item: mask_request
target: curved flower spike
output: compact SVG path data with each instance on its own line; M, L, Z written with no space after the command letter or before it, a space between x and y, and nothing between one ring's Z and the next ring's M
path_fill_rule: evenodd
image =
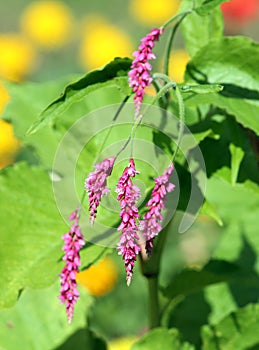
M106 193L109 193L109 189L107 187L107 177L111 175L111 174L116 157L112 157L110 158L105 158L102 162L95 165L95 171L89 174L85 181L85 188L88 192L89 198L89 204L90 220L92 224L93 224L96 217L97 209L102 198Z
M66 305L66 311L69 323L71 323L73 316L74 310L74 306L79 296L79 293L77 289L76 274L79 270L80 262L80 257L79 253L80 249L84 246L85 242L79 226L79 220L78 209L70 215L69 219L75 223L71 227L69 232L63 235L64 244L62 249L65 253L63 259L65 262L65 266L62 271L60 275L61 288L59 297L60 301Z
M162 209L165 207L164 202L165 202L167 193L174 191L175 185L169 182L169 178L174 168L173 162L164 172L161 176L155 178L155 186L152 191L151 198L147 203L147 205L149 208L145 215L140 223L140 230L146 240L146 251L148 256L150 256L152 251L153 245L153 240L158 234L162 228L159 222L163 221L163 217L161 213Z
M129 84L133 89L134 94L135 112L136 118L139 114L139 113L144 96L145 92L145 88L151 84L152 80L150 73L152 69L151 65L148 61L156 59L156 57L152 50L154 46L154 42L159 40L160 35L163 33L164 28L157 29L156 28L151 30L151 32L141 39L141 43L138 48L138 51L134 52L133 55L135 58L132 63L131 68L128 74L129 78Z
M134 265L136 260L137 255L140 250L140 248L137 242L139 239L138 234L137 236L138 227L136 222L139 217L138 213L138 209L136 203L140 196L140 191L138 187L134 185L131 178L139 173L135 168L134 160L131 157L130 161L129 166L124 169L123 173L118 182L116 189L117 195L118 193L117 199L120 203L121 210L120 215L121 219L121 223L118 228L118 231L122 231L118 248L119 254L122 255L125 264L127 285L129 285L132 279Z

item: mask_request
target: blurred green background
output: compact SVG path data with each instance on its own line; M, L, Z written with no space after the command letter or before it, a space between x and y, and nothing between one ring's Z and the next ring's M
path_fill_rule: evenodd
M108 2L101 0L91 1L73 0L59 1L37 1L11 0L7 2L0 1L0 78L18 81L26 80L41 81L53 79L69 73L82 73L105 64L115 56L131 56L132 52L137 48L140 38L154 26L160 26L177 12L180 0L164 0L160 1L150 0L112 0ZM259 36L258 11L258 0L233 0L223 5L227 34L242 34L258 40ZM180 81L189 55L183 51L183 42L179 34L174 48L182 50L175 53L174 61L177 68L171 74L175 80Z

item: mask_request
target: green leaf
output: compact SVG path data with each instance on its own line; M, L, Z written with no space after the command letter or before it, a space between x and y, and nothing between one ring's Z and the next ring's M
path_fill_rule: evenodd
M55 281L63 266L62 257L62 246L63 242L61 236L68 231L68 227L61 218L53 196L52 184L49 175L44 170L39 167L30 167L23 163L14 166L6 168L0 172L0 204L1 208L0 215L1 224L0 231L1 242L0 249L1 262L0 267L0 282L2 287L0 291L0 308L11 307L16 301L21 291L26 287L39 288L43 288L50 285ZM103 247L97 246L94 249L90 246L86 248L82 254L82 266L87 265L94 261L105 252ZM76 208L71 207L71 212Z
M218 225L223 226L223 222L219 215L218 214L215 209L211 204L211 203L206 200L204 203L204 204L201 209L201 213L205 215L207 215L215 220L218 224Z
M237 180L240 165L244 157L244 150L243 152L242 148L238 147L231 143L229 149L230 149L231 157L231 182L232 186L234 186Z
M231 1L229 0L206 0L202 3L203 4L194 10L200 15L204 15L208 14L211 10L215 9L218 5L222 4L220 3Z
M202 334L203 342L202 350L237 350L258 349L259 345L259 335L258 331L259 323L259 304L252 304L247 306L232 313L216 325L212 326L204 326L202 330Z
M36 121L32 124L27 133L30 134L34 133L47 124L54 121L57 118L74 103L79 101L89 93L98 89L106 84L112 84L117 86L125 91L125 85L120 79L124 81L131 64L131 60L128 58L115 58L114 60L101 69L92 71L87 74L82 78L75 82L67 85L61 96L54 101L44 110Z
M75 307L75 311L73 321L71 325L68 324L64 305L58 300L59 284L57 283L47 289L37 290L30 289L24 292L18 302L13 308L0 311L0 320L1 324L0 331L0 349L17 350L17 343L21 349L44 350L53 349L60 346L65 340L73 334L86 326L86 314L93 302L92 297L82 290L80 290L80 297ZM76 349L86 349L81 346Z
M190 344L181 340L179 333L176 329L157 328L152 330L146 334L138 341L131 347L131 350L194 350L194 347Z
M181 24L181 28L184 38L186 47L191 57L201 48L213 39L222 37L223 33L223 26L222 15L220 9L218 8L207 14L201 16L201 15L194 10ZM193 0L182 1L182 9L192 9L193 5ZM198 0L197 3L199 9L203 8L202 7L202 1Z
M258 85L259 77L258 68L257 70L259 55L259 45L248 38L242 37L227 37L219 40L214 40L197 52L193 59L188 63L185 77L187 82L191 84L194 82L201 84L206 84L210 83L223 85L224 89L218 94L211 94L204 96L193 96L187 100L187 104L191 106L203 104L214 104L234 115L238 122L259 134L259 89Z
M166 297L173 298L180 296L185 296L201 290L206 286L223 282L231 282L235 281L244 284L249 284L258 286L258 281L253 274L249 274L248 272L244 271L235 264L230 263L226 261L216 260L212 260L207 264L200 270L186 269L176 276L167 287L162 289L163 293Z

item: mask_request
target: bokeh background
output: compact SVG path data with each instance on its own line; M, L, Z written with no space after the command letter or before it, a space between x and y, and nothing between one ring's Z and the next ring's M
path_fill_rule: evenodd
M117 56L131 56L133 51L137 48L139 41L152 27L161 25L178 11L181 0L115 0L105 1L101 0L89 1L78 0L50 1L9 0L0 2L0 118L10 96L4 86L4 81L21 82L28 81L43 82L74 74L82 74L105 64ZM222 5L225 26L226 35L244 35L258 41L259 37L259 0L232 0ZM16 153L19 148L19 143L12 134L12 126L0 119L0 169L13 162ZM170 77L177 82L183 81L184 70L189 59L188 54L185 50L181 33L179 30L171 58L175 64L170 65ZM163 66L158 54L157 66Z
M176 13L179 7L180 0L112 0L108 2L102 0L90 1L77 0L55 1L41 1L9 0L9 2L0 1L0 78L16 81L30 80L37 81L45 81L71 73L82 73L100 66L108 62L115 56L130 56L137 46L141 37L147 33L151 27L161 25ZM233 0L222 5L226 26L226 33L232 35L243 34L251 37L255 40L259 40L258 7L258 0ZM181 74L188 58L187 54L183 49L183 43L179 34L176 44L176 58L174 66L179 66L178 71L174 72L176 80L181 80Z

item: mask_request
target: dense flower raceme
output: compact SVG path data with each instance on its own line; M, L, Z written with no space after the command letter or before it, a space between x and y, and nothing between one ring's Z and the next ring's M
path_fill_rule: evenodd
M120 203L121 210L120 215L121 219L121 223L118 228L118 231L122 231L118 248L119 254L122 255L125 265L126 271L126 275L127 284L129 285L131 281L133 273L133 270L137 255L140 250L138 243L139 237L137 233L138 229L137 221L139 216L138 213L138 209L136 203L140 196L140 191L138 187L134 185L131 178L135 177L135 175L139 173L135 168L134 160L131 158L128 166L124 169L123 173L118 182L116 189L117 195L118 193L117 199Z
M111 175L111 174L116 157L112 157L110 158L105 158L102 162L95 165L95 171L89 174L89 175L85 181L85 188L88 192L89 198L89 204L90 220L93 224L96 217L97 209L99 205L100 201L105 194L109 192L109 190L107 187L107 177Z
M152 80L150 73L152 66L148 61L155 59L156 57L152 50L154 46L154 42L159 40L160 35L162 34L164 29L162 28L159 29L155 28L147 35L142 39L137 51L133 53L134 59L132 64L131 69L128 74L129 76L129 84L133 89L134 95L135 111L135 115L138 116L144 96L145 92L145 88L151 84Z
M78 209L70 215L69 219L74 222L71 227L69 232L65 234L62 238L64 241L63 250L65 254L64 255L63 259L65 262L65 266L62 271L60 275L61 288L59 297L60 301L66 305L66 311L69 324L73 317L74 310L74 306L79 296L79 293L77 289L76 275L79 271L80 261L80 257L79 253L80 249L84 246L85 242L79 226L79 218Z
M146 241L146 251L148 256L150 255L153 247L153 240L158 234L162 228L159 222L163 221L163 217L161 213L162 209L164 209L165 205L164 203L166 198L167 193L171 192L176 186L168 181L174 168L173 162L164 172L161 176L155 178L155 186L152 191L151 198L147 203L148 210L140 223L140 231L143 235Z

